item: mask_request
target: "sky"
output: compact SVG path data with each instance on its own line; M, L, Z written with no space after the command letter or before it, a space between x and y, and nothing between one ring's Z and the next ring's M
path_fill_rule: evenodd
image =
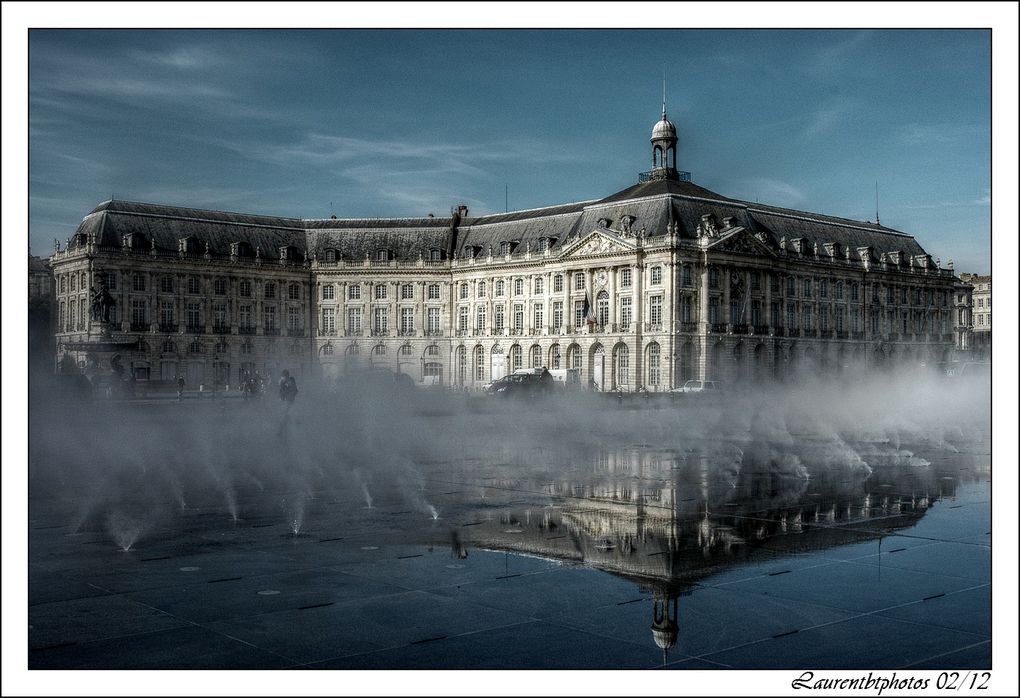
M929 253L962 272L990 273L991 34L982 30L33 30L28 38L29 232L32 253L46 255L73 233L83 216L105 199L117 199L306 218L446 215L461 202L478 214L603 198L632 184L651 164L649 134L661 111L664 71L667 109L679 132L678 164L698 184L725 196L861 220L876 219L876 182L882 224L912 234Z

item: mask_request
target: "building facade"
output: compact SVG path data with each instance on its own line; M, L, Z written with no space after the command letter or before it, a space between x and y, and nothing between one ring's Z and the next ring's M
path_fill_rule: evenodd
M965 273L960 275L961 281L970 285L973 289L972 342L972 358L978 361L987 361L991 359L992 320L991 305L991 275L978 275Z
M937 263L911 236L880 225L730 199L696 185L677 166L677 132L664 111L651 137L652 167L637 184L605 198L537 209L473 217L463 205L446 218L352 219L292 219L116 201L103 202L85 217L74 236L51 259L56 290L58 365L98 371L113 355L136 381L171 380L182 374L189 384L236 385L246 371L272 375L283 369L328 380L371 366L407 373L418 383L475 388L522 367L575 368L600 390L665 391L692 379L753 382L949 360L954 344L954 274Z

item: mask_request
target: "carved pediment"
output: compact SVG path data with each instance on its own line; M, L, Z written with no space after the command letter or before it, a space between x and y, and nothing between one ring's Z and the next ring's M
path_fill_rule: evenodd
M623 253L630 252L635 249L634 245L616 235L604 230L596 230L579 240L564 251L564 256L583 256L601 254Z
M748 230L742 227L736 227L729 231L723 236L713 242L708 248L714 251L723 252L731 252L745 254L775 256L775 252L771 247L760 240Z

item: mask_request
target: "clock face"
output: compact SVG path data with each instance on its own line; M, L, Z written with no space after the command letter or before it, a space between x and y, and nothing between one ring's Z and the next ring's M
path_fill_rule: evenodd
M605 271L601 271L597 273L596 278L597 282L601 285L605 284L607 279L607 275Z

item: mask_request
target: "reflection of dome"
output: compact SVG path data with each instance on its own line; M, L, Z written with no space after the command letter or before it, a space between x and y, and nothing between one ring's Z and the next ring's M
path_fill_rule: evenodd
M651 140L667 138L676 139L677 135L676 129L673 123L668 120L664 111L661 120L654 125L652 133Z
M664 650L670 649L676 645L678 637L678 628L676 624L671 621L666 621L661 627L654 624L652 626L652 632L654 640L657 646Z

